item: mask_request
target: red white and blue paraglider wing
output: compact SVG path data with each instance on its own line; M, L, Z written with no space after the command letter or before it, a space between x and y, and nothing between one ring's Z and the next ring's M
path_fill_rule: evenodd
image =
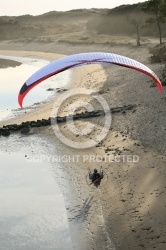
M112 64L129 68L136 70L145 74L152 78L155 82L157 86L160 93L162 93L162 85L159 79L155 73L149 68L143 64L137 61L130 58L115 54L109 53L97 52L93 52L91 53L84 53L71 55L57 60L52 62L40 69L36 72L29 78L27 80L23 85L19 92L18 99L19 104L22 108L22 105L24 98L31 89L41 82L52 76L69 69L79 66L90 64L101 64L103 63Z

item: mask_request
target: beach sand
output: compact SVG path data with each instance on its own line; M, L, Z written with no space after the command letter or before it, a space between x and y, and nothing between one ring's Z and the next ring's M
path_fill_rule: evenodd
M166 248L165 236L166 232L166 205L165 196L166 188L165 171L166 159L165 152L166 148L165 141L166 136L165 123L165 92L161 97L158 93L156 88L150 88L151 83L147 77L135 71L117 67L103 66L97 64L73 69L73 81L68 89L84 88L101 93L111 108L135 103L136 109L125 113L113 114L111 128L106 137L100 144L90 148L81 149L68 147L56 137L52 127L34 128L33 133L51 143L52 147L50 154L55 154L61 157L66 156L71 160L64 161L60 157L59 168L63 169L63 176L59 177L57 169L51 168L64 195L74 249L81 250L97 250L101 249L136 250L144 249L149 250L153 249L162 250ZM41 58L53 60L74 52L83 52L87 49L83 46L66 47L57 46L52 49L52 45L37 45L31 43L31 47L21 44L20 49L25 47L25 51L18 51L18 44L6 44L7 50L1 50L0 54ZM159 74L160 65L150 65L148 47L144 46L139 48L127 46L116 46L111 48L99 46L92 46L87 50L112 52L128 56L145 63ZM92 135L78 136L71 133L71 125L61 124L59 129L72 141L82 143L94 139L102 131L103 117L76 122L77 129L81 129L90 124L95 126ZM65 94L61 93L56 100L52 99L47 103L43 103L29 113L21 115L9 121L1 122L1 125L16 123L20 123L24 121L41 119L50 117L54 107ZM102 167L106 174L101 184L101 188L97 189L87 185L86 177L89 169ZM87 96L78 95L64 105L61 115L67 114L80 103L87 101ZM92 98L89 102L96 110L101 106ZM134 162L130 161L134 154L139 161ZM4 42L2 47L0 43L0 50L5 48Z

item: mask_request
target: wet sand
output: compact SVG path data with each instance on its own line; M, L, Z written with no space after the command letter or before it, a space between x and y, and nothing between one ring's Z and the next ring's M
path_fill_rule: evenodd
M13 60L0 59L0 68L15 67L20 65L22 64L18 62Z
M149 88L146 76L138 76L138 72L131 72L127 75L125 69L121 68L114 68L114 71L108 71L108 67L103 68L99 65L92 65L81 68L76 68L73 72L73 82L71 89L77 87L93 88L96 91L100 91L111 107L132 103L137 105L136 111L123 114L118 114L113 116L112 128L104 140L99 145L89 149L74 149L67 146L58 140L53 131L52 127L38 128L33 129L32 133L51 142L50 154L52 161L52 170L64 195L73 245L73 249L82 250L121 249L125 250L154 249L165 250L165 236L166 230L165 225L166 211L165 213L166 204L164 199L166 190L165 183L165 165L166 161L165 150L165 133L162 128L164 123L164 94L162 98L158 94L156 88ZM43 104L29 114L25 114L6 123L19 123L24 121L51 117L51 111L54 101L49 103ZM142 62L148 64L149 49L145 47L136 50L126 46L117 47L111 48L112 52L129 56ZM86 178L89 169L99 168L102 166L107 175L100 189L94 189L87 185ZM35 57L53 60L60 56L51 53L20 51L1 51L0 53L3 54ZM89 140L89 136L84 137L73 135L70 131L71 128L62 123L61 129L71 140L79 142ZM96 126L92 139L101 131L103 118L94 118L87 121ZM63 174L59 177L57 169L54 169L54 165L53 158L55 161L54 148L56 148L56 156L68 156L66 163L61 157L58 163L59 168L63 170ZM139 162L133 162L124 160L128 155L132 156L135 155L139 157ZM77 121L76 126L80 129L85 125L84 121ZM134 90L130 96L128 93L131 80ZM150 65L157 73L159 69L158 65ZM102 156L96 160L90 156ZM70 48L66 52L67 55L74 48ZM91 100L95 108L98 108L97 104ZM62 111L61 114L66 114L67 109ZM76 99L86 101L84 97ZM157 134L154 133L157 125ZM69 104L64 107L68 108ZM157 121L154 117L158 117Z

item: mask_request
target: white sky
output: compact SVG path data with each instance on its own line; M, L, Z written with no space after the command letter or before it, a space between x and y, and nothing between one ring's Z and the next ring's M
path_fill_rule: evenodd
M123 4L131 4L141 2L145 2L145 0L0 0L0 16L6 16L4 15L12 16L16 16L23 15L27 14L36 15L42 14L51 11L64 11L74 9L78 9L87 8L85 9L94 8L108 8L110 9Z

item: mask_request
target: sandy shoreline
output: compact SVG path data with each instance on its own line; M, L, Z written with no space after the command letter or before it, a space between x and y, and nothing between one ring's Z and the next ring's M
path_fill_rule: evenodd
M47 128L38 128L33 131L38 136L49 139L53 146L56 147L58 155L79 156L79 161L71 162L62 162L58 163L64 168L64 178L69 181L70 191L64 186L62 178L59 184L64 193L65 200L71 229L74 246L76 250L105 249L119 249L128 250L151 249L155 248L161 250L165 250L165 235L166 231L165 224L165 210L166 206L164 198L165 194L165 168L166 156L161 151L157 151L155 147L150 147L147 140L147 147L142 138L147 136L136 133L136 128L133 132L134 138L130 132L130 121L132 126L140 125L137 119L139 113L142 109L138 107L138 112L134 113L130 112L124 115L117 115L113 117L113 128L108 134L105 140L97 147L82 150L70 148L59 141L56 137L51 127ZM134 87L139 93L139 97L133 94L128 100L123 85L113 87L111 93L108 79L114 76L116 85L120 78L124 78L126 83L126 72L122 68L120 76L117 68L113 73L108 73L107 67L104 71L100 64L91 66L75 69L73 73L73 82L70 88L79 87L93 89L97 91L102 89L104 98L109 102L110 106L118 106L128 102L144 105L145 96L152 96L158 104L161 101L156 94L154 88L141 97L143 90L147 87L146 82L141 83L145 88L139 90L135 83ZM97 165L98 169L101 165L108 175L108 180L101 189L101 191L92 189L87 185L85 179L89 167L93 170ZM53 100L49 103L43 104L32 112L16 118L6 123L21 123L22 121L45 118L49 118L54 101ZM53 60L63 56L52 53L37 52L31 51L2 51L1 49L0 54L41 58L49 60ZM108 155L113 157L119 155L123 156L130 155L135 155L139 156L139 161L135 163L123 161L108 161ZM102 123L102 118L89 120L90 124L95 124L96 132L100 131ZM66 126L62 125L62 130L73 140L81 140L83 139L72 135ZM139 50L137 54L133 49L131 52L134 58L138 60L142 57ZM90 155L95 155L102 156L102 161L92 161ZM148 52L147 48L142 48L145 52L142 62L147 62L147 58ZM128 55L129 51L128 47L119 48L119 54L122 50ZM84 124L78 121L76 127L81 128ZM130 74L133 79L138 76L137 73ZM157 142L151 138L151 144ZM155 137L160 137L160 130ZM161 111L165 108L160 104ZM55 178L59 178L58 177L55 170ZM85 162L85 154L88 160ZM118 94L118 99L114 96ZM107 156L106 161L103 156ZM113 50L118 51L117 47ZM144 82L145 78L141 78ZM78 242L81 242L78 247Z

